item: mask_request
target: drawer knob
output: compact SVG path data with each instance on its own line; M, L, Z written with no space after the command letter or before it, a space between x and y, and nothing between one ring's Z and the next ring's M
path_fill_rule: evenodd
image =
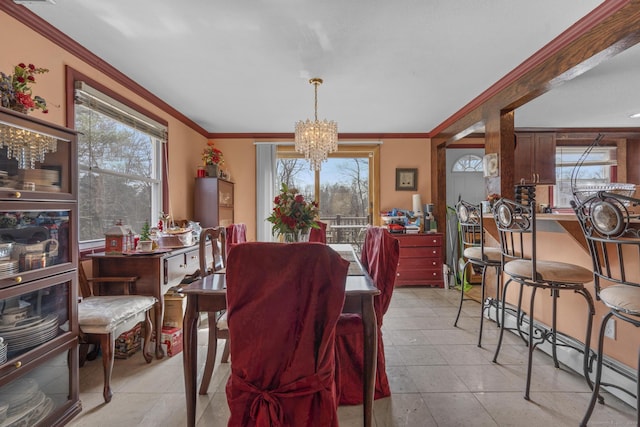
M19 199L20 197L21 199L22 194L21 196L21 192L17 191L14 193L14 197Z
M22 278L21 276L17 276L14 280L15 280L15 283L21 283L23 279Z
M16 361L14 365L16 369L17 368L20 368L22 366L22 362L20 361Z

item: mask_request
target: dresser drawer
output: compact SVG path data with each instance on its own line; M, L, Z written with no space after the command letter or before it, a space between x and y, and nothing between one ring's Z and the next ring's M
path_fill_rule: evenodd
M397 285L412 284L429 285L442 286L443 284L442 267L438 268L407 269L397 272L396 283Z
M398 270L413 269L441 269L442 262L440 258L426 258L428 259L420 258L400 258L398 262Z
M191 250L185 253L186 266L185 269L187 274L193 274L196 270L200 268L199 250L196 246L197 249Z
M401 247L399 256L402 260L402 258L441 258L441 247Z
M168 257L164 259L164 285L168 285L173 286L180 283L186 274L190 273L192 272L187 271L185 259L185 253L181 253L173 256Z
M442 234L418 234L414 235L408 234L403 235L397 235L395 236L399 242L401 247L405 247L438 246L442 246Z

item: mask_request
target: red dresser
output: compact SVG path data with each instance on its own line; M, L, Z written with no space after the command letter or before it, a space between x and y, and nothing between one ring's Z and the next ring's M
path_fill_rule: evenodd
M443 264L442 247L443 237L442 233L427 233L423 234L392 234L400 241L400 252L395 286L420 285L438 287L444 287L443 272Z

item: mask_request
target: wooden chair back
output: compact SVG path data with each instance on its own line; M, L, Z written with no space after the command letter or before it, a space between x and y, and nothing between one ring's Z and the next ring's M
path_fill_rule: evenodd
M124 276L87 277L82 260L78 266L78 277L80 294L84 298L106 294L107 295L121 294L126 295L135 294L135 283L139 277L135 276ZM114 289L113 284L119 284L123 287L120 289ZM105 287L109 284L109 288ZM105 289L102 288L104 284Z
M206 276L222 269L226 266L226 234L225 227L216 227L214 228L205 228L201 231L199 241L199 256L201 277ZM207 242L211 242L212 267L210 270L207 265Z

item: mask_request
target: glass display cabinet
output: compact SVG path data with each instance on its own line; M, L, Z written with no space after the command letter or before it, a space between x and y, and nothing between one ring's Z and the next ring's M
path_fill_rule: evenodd
M0 107L0 426L45 426L65 425L81 408L78 389L77 260L77 208L77 191L75 181L76 136L73 131Z

